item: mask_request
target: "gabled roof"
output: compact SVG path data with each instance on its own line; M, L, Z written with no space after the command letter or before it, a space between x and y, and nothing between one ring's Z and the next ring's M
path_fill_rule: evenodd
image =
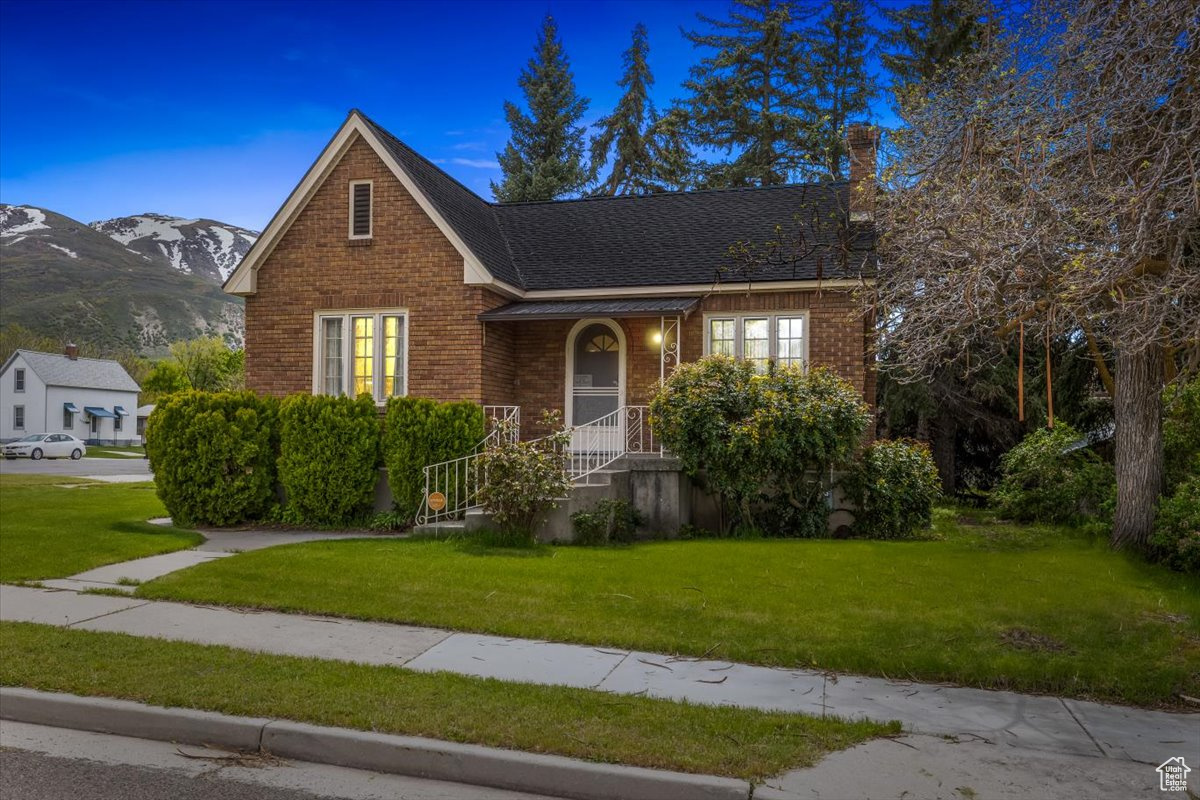
M350 133L361 133L463 256L466 283L493 284L515 298L543 291L602 293L605 289L711 285L735 263L729 257L730 246L741 241L761 246L777 236L777 225L788 235L801 228L807 237L803 255L752 276L755 283L853 279L874 273L873 228L849 221L849 186L842 182L526 203L498 204L487 202L356 109L351 111L344 125L226 284L226 291L241 294L253 293L253 273L350 141Z
M17 350L6 362L1 372L5 372L19 354L28 366L45 385L52 386L134 392L140 392L140 387L119 362L111 360L84 358L71 359L64 355L25 350Z

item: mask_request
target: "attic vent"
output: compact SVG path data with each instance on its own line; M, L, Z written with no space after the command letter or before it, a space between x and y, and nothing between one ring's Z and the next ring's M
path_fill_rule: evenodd
M372 234L372 181L352 181L350 185L350 239L357 239L371 238Z

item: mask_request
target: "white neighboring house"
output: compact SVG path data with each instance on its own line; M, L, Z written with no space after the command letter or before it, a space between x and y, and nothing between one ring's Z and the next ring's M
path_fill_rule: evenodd
M68 345L63 355L17 349L0 370L0 442L8 442L33 433L56 432L69 433L91 444L138 444L141 440L136 431L136 414L140 387L119 363L111 360L79 358L74 345Z

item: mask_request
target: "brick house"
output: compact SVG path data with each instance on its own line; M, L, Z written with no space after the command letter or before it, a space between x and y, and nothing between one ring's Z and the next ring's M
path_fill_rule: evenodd
M873 406L876 384L871 366L874 320L864 313L853 292L874 269L870 217L876 138L866 126L855 127L850 136L852 176L848 182L500 205L486 202L355 109L348 117L225 285L225 291L246 298L246 385L261 394L371 392L381 404L397 393L521 408L524 436L535 435L541 410L560 409L568 425L586 423L622 407L645 405L651 386L675 364L711 352L829 366L848 379ZM755 268L729 255L734 242L765 243L777 236L780 225L788 243Z

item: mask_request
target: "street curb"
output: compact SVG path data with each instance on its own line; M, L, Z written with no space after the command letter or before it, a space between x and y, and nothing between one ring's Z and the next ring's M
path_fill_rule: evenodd
M283 758L582 800L749 800L753 786L744 780L588 762L569 758L412 737L317 726L289 721L229 716L210 712L150 706L129 701L51 693L22 688L0 687L0 719L151 739L264 751Z

